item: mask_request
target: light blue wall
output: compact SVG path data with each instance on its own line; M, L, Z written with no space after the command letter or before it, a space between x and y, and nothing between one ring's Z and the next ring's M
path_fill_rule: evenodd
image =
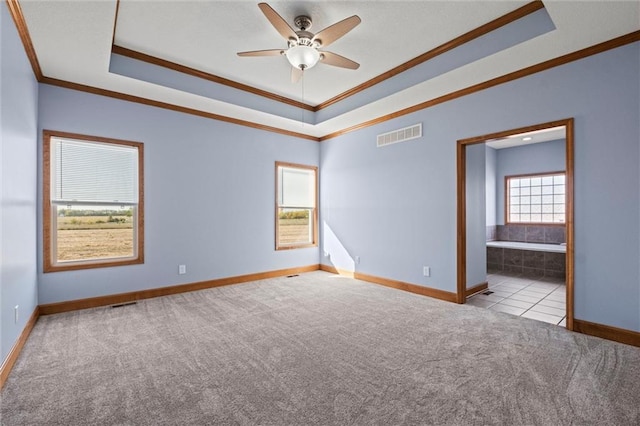
M274 251L274 202L275 160L318 166L319 143L142 105L41 84L40 91L39 116L40 130L48 129L143 142L145 162L145 263L141 265L43 274L39 268L39 295L41 304L166 286L287 268L318 264L319 248ZM178 264L187 264L187 275L177 275ZM38 231L39 241L42 235L42 220L40 216ZM40 172L39 185L40 200L42 189ZM39 151L38 160L41 166L42 155Z
M638 196L640 128L637 121L640 114L640 43L635 43L549 70L326 141L321 144L322 186L321 200L323 224L331 231L332 247L343 247L342 259L357 255L362 259L356 268L361 272L450 291L456 291L456 140L575 116L575 318L640 331L640 200ZM424 134L423 138L376 149L375 135L421 122ZM432 277L421 276L424 263L432 266ZM325 264L335 260L333 256L321 258Z
M486 176L486 148L485 143L466 146L466 287L469 288L487 281L486 264Z
M486 165L485 184L486 206L486 226L493 226L497 224L497 214L496 210L497 202L496 197L497 183L496 179L497 167L497 152L495 149L485 145L486 147Z
M497 216L497 224L504 225L505 223L504 213L505 181L505 176L509 176L525 174L564 171L566 167L566 152L565 139L559 140L501 149L497 150L496 190Z
M37 305L36 244L36 182L37 108L38 85L6 5L0 6L0 35L1 39L0 64L1 83L0 90L0 153L1 175L0 210L0 238L1 242L0 267L0 363L5 359ZM16 324L14 317L14 308L19 305L19 318Z

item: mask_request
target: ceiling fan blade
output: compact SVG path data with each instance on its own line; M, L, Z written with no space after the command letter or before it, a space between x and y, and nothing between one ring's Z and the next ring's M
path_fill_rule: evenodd
M303 74L303 72L301 69L292 66L291 69L291 81L292 83L296 83L299 81Z
M320 31L314 36L313 40L319 42L321 46L325 47L337 40L346 34L359 24L362 20L356 15L354 15L330 26Z
M259 3L258 6L276 30L287 40L291 39L297 40L298 38L297 34L285 20L272 8L266 3Z
M256 56L278 56L282 55L284 51L281 49L270 49L268 50L260 50L254 51L238 52L237 55L240 56L249 56L253 57Z
M359 64L349 59L337 54L331 52L327 52L323 51L321 54L321 62L325 64L343 68L352 69L354 70L359 68Z

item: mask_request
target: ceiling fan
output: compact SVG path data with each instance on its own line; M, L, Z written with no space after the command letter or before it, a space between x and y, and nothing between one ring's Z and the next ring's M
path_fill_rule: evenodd
M299 31L294 30L277 12L266 3L259 3L258 6L273 26L287 41L288 49L275 49L240 52L236 53L241 57L256 56L277 56L284 55L292 66L291 73L291 81L295 83L300 79L304 71L311 68L320 62L330 65L354 70L359 68L359 64L349 59L334 53L320 50L337 40L357 26L362 20L356 15L352 16L334 24L314 34L307 30L313 25L310 16L297 16L293 22Z

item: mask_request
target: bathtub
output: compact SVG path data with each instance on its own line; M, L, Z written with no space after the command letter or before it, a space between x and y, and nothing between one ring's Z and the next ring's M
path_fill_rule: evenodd
M566 253L566 245L555 244L535 243L522 242L508 241L486 241L486 247L502 248L522 250L537 251L549 252L556 253Z

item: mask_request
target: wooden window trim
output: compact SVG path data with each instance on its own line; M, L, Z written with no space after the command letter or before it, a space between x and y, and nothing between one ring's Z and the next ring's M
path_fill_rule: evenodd
M274 212L275 222L275 251L317 247L318 245L318 219L319 197L319 180L318 167L294 163L275 161L275 183L274 187L275 201L275 208ZM279 211L278 188L279 177L278 176L278 167L287 167L305 169L314 171L315 179L315 207L310 218L312 221L312 243L308 244L281 245L279 239Z
M566 209L565 212L565 222L560 223L558 222L512 222L510 219L510 213L509 208L510 204L509 189L509 179L515 178L538 177L551 176L553 175L564 174L566 180L566 171L562 170L558 171L538 173L533 173L513 175L506 175L504 178L504 221L505 225L540 226L545 226L566 227Z
M58 131L44 130L43 135L43 254L43 273L54 272L131 265L144 263L144 143ZM113 259L89 260L60 265L54 263L52 258L53 252L52 248L53 236L51 196L51 137L66 138L91 142L98 142L130 146L138 149L138 204L136 209L137 213L137 233L136 240L137 252L135 257L121 260Z

